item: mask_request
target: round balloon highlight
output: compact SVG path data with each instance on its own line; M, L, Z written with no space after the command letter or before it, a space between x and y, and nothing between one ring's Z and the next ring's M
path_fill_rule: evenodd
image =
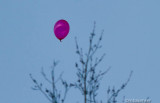
M61 41L63 39L68 35L70 27L69 28L69 23L65 20L60 20L56 22L54 28L54 33L57 38Z

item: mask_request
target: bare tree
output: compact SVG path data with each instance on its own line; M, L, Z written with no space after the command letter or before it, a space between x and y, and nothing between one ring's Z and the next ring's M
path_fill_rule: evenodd
M41 87L43 86L42 83L39 84L36 79L33 78L31 74L30 75L30 76L33 81L35 85L32 89L41 91L42 94L52 103L64 103L65 100L69 89L72 87L74 87L78 89L80 91L84 98L84 103L99 103L98 99L97 101L98 90L100 86L100 82L105 74L110 70L110 67L109 67L104 71L100 71L102 70L97 71L97 68L100 63L101 63L105 56L105 53L103 54L99 57L96 56L96 52L102 47L101 43L103 35L103 30L96 43L95 40L95 21L92 33L90 34L89 41L89 46L87 52L88 53L83 53L83 49L79 47L77 40L77 38L75 38L76 48L76 55L77 53L79 57L79 61L75 63L75 67L77 68L77 74L78 80L74 83L68 83L62 79L62 73L56 81L55 79L54 71L57 64L58 63L54 61L51 73L51 80L49 80L43 70L43 68L41 73L44 78L47 82L51 84L52 90L46 88L44 89ZM121 90L123 90L127 85L130 80L131 77L133 72L131 70L129 77L126 82L122 84L122 86L118 89L117 90L113 87L111 91L110 87L108 88L107 93L108 98L107 99L107 103L117 103L116 98ZM60 79L64 88L65 88L63 96L62 98L62 95L58 90L56 87L56 82L58 82ZM101 103L103 102L101 101L100 101Z
M96 98L98 94L97 92L99 88L100 84L100 82L102 78L110 69L110 67L104 71L102 72L101 70L97 71L97 67L100 63L104 59L105 53L100 56L101 57L96 57L96 52L102 47L101 43L103 35L103 30L97 42L93 42L95 41L95 23L94 21L94 25L92 33L90 35L89 40L89 44L88 51L87 53L83 53L83 49L79 47L78 43L77 42L77 38L75 38L76 46L76 53L77 53L79 57L79 61L75 63L75 67L77 68L77 75L78 79L75 84L74 82L74 87L75 87L80 90L80 91L84 97L84 103L98 103L97 99ZM107 95L111 95L110 96L107 101L107 103L116 103L116 97L117 97L119 92L127 85L132 75L132 70L131 73L127 81L121 87L121 88L116 91L115 90L113 87L112 92L110 92L110 88L108 89L107 94Z

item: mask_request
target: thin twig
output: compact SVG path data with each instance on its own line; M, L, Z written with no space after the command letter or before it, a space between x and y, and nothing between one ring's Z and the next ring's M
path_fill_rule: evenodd
M43 68L42 67L41 73L45 80L49 82L51 84L53 83L47 78L45 73L44 72Z

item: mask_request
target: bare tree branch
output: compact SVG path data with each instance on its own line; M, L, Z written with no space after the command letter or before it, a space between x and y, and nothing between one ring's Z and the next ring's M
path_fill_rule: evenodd
M93 30L89 38L89 45L87 53L86 54L85 53L86 57L83 56L83 48L79 49L79 46L77 42L77 38L75 38L76 46L76 52L79 56L79 61L81 62L77 63L76 61L75 66L76 67L78 71L77 70L77 75L78 79L74 86L79 89L84 97L84 103L91 102L89 103L93 102L96 103L96 98L95 98L97 95L97 91L99 88L100 83L99 83L103 76L103 75L107 73L109 69L107 71L103 72L100 71L97 75L96 70L96 68L99 64L104 58L105 54L104 54L99 58L95 58L94 55L97 51L99 49L103 46L100 45L102 39L103 31L102 32L97 42L98 43L94 43L95 31L95 21L94 24ZM78 64L81 64L82 67L80 68ZM93 63L93 59L95 59L95 63Z
M51 84L53 83L47 78L45 72L44 74L43 66L41 72L41 73L45 80L49 82Z
M64 102L66 98L66 96L69 90L73 85L72 84L68 84L67 82L62 79L62 76L63 72L61 73L59 77L55 80L55 67L57 66L58 62L54 61L53 64L51 72L51 81L49 80L43 70L43 67L41 73L45 80L51 84L52 90L46 88L44 91L42 88L43 83L42 85L42 83L38 84L37 80L34 79L30 73L30 77L35 85L36 86L32 87L33 90L37 90L41 91L44 96L52 103L64 103ZM65 96L63 98L61 97L62 93L60 93L56 87L56 83L60 80L63 81L62 84L64 87L65 91L63 95Z
M31 74L30 73L30 77L35 84L35 88L32 89L35 90L40 90L45 97L52 103L52 101L49 97L42 89L42 84L39 85L35 79L33 78Z
M115 88L113 86L112 93L109 89L107 93L108 95L111 94L111 95L108 100L107 103L113 103L111 102L116 103L116 101L117 103L116 98L121 90L123 90L127 85L130 80L133 73L133 71L131 71L129 76L126 82L123 84L122 85L119 89L115 91Z

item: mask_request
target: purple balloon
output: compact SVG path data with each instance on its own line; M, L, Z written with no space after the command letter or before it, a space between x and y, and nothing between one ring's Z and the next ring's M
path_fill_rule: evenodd
M70 27L69 26L68 22L65 20L61 20L57 21L54 27L54 31L55 35L60 41L66 37L68 35Z

